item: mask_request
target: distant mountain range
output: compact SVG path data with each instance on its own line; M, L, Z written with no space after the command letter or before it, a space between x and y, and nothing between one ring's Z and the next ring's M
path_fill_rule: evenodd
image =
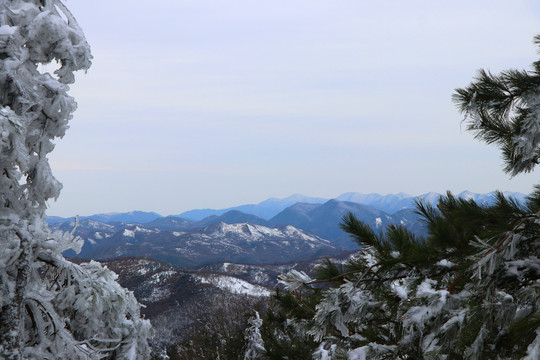
M169 216L178 217L192 221L199 221L212 216L219 216L234 210L253 215L268 221L287 208L298 203L317 204L323 204L332 199L306 196L299 194L295 194L281 199L271 198L256 204L248 204L222 209L196 209ZM349 192L336 197L335 200L363 204L382 211L388 214L393 214L403 209L414 209L414 201L419 198L424 200L434 205L442 195L438 193L431 192L417 196L413 196L403 193L383 195L375 193L365 194L354 192ZM112 222L135 223L143 224L165 217L154 212L133 211L125 213L119 213L97 214L89 216L81 216L80 219L88 219L108 223ZM455 196L463 198L472 199L480 203L489 203L492 199L495 192L481 194L464 191ZM527 195L517 192L510 192L506 191L504 196L515 198L518 202L523 202ZM46 220L50 223L72 221L75 217L65 218L50 215Z
M219 216L231 210L237 210L249 214L255 215L264 219L269 220L290 206L298 203L317 204L323 204L332 199L305 196L300 194L296 194L282 199L271 198L262 202L257 204L243 205L220 210L210 209L200 209L187 211L176 216L195 221L201 220L209 216L214 215ZM424 200L433 205L437 203L442 194L431 192L417 196L414 196L403 193L383 195L375 193L365 194L354 192L348 192L337 197L333 200L356 203L366 205L389 214L393 214L401 210L414 208L414 201L419 198ZM463 191L455 196L462 198L473 199L480 203L489 203L492 199L495 192L481 194L473 193L469 191ZM526 195L521 193L504 191L505 196L514 198L521 203L525 200Z
M162 218L163 216L154 212L132 211L133 212L119 213L115 213L97 214L89 216L81 216L79 220L84 220L88 219L105 223L117 222L122 223L147 223L159 218ZM56 223L68 221L73 221L75 217L64 218L55 216L48 216L45 220L49 223Z
M330 256L346 250L357 249L358 245L339 227L343 216L351 212L378 232L383 232L389 224L399 224L419 235L425 234L424 228L413 208L415 198L404 194L389 195L346 193L337 198L319 203L323 199L307 198L307 202L297 202L285 208L269 219L235 209L212 215L200 220L193 220L175 216L163 217L154 213L134 212L119 214L102 214L81 218L75 234L84 239L85 244L79 256L86 259L110 259L123 256L145 256L183 266L193 266L219 261L254 263L268 263L309 260L321 256ZM268 199L261 208L269 210L271 203L274 211L296 200L306 200L300 194L284 199ZM74 225L73 219L49 218L50 227L55 230L71 231ZM475 194L463 191L459 196L481 202L490 202L490 194ZM441 195L436 193L428 193L420 197L425 201L434 205ZM525 195L517 193L507 193L519 201L524 201ZM248 212L256 209L258 205L247 205L242 208ZM66 256L76 256L71 252Z

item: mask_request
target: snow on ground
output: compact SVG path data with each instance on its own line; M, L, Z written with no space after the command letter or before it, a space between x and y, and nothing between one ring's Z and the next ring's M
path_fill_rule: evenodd
M125 229L123 232L123 236L126 237L135 237L135 231L133 230Z
M327 240L316 237L311 236L306 234L302 231L295 227L290 225L286 225L283 229L284 234L288 236L296 236L300 237L305 240L312 242L316 242L321 243L321 242L330 244L328 243L331 243Z
M138 227L140 226L136 226L134 230L136 232L140 232L151 233L156 231L154 230L149 229Z
M305 234L304 232L290 225L288 225L282 228L270 228L265 226L246 223L240 223L232 224L220 223L214 234L225 234L232 233L241 236L249 241L256 241L263 240L266 238L271 238L286 239L292 237L299 237L310 242L319 243L323 242L324 243L330 244L329 241L316 237Z
M140 275L146 275L144 274L148 273L148 269L143 267L142 267L138 269L137 272Z
M163 271L155 274L151 276L149 280L151 284L153 284L157 285L161 284L167 280L172 276L176 274L176 272L174 271L168 270L170 271Z
M228 276L207 276L209 277L195 276L194 274L194 278L202 283L209 284L213 285L223 290L228 291L235 294L241 294L253 296L271 296L271 291L264 287L252 284L243 280Z
M155 232L159 232L159 230L153 230L142 228L138 226L134 226L136 227L132 229L124 229L123 234L124 237L135 237L135 233L138 232L150 233Z
M169 289L165 288L156 287L152 289L152 293L148 297L141 299L142 304L143 303L149 303L158 301L166 298L170 296L171 295L171 291Z
M246 239L253 240L258 240L266 236L283 237L283 233L277 229L246 223L240 223L232 224L220 223L219 227L218 232L223 234L232 233L237 234L241 234L245 235Z

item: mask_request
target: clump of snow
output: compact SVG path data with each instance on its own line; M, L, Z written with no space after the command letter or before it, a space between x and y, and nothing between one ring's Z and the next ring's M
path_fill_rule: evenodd
M402 281L395 280L391 285L391 288L395 291L397 296L404 300L408 298L408 292Z
M450 261L447 260L447 259L443 259L436 263L437 266L451 268L457 265Z
M1 27L0 25L0 36L7 37L14 35L17 29L17 26L2 25Z

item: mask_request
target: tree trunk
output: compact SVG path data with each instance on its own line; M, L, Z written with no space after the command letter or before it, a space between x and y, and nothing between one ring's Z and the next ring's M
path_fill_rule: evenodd
M27 242L21 239L21 246L23 250L18 259L11 267L11 271L7 271L15 281L15 293L10 303L2 307L0 311L0 355L2 359L11 360L19 360L23 359L21 350L23 349L24 316L23 309L23 302L28 282L29 270L28 254L25 248Z

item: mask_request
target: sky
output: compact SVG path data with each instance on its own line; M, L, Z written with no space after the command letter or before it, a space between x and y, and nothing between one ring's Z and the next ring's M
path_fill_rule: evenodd
M496 73L507 68L529 69L539 55L531 40L540 30L540 4L536 1L461 0L447 1L276 0L268 1L228 0L81 1L71 0L65 2L83 29L92 48L93 64L88 72L79 74L70 91L79 105L66 136L58 140L49 160L55 176L65 185L59 199L49 203L48 215L66 216L138 210L170 215L197 208L223 208L297 194L331 198L346 192L423 194L432 191L438 192L467 190L483 193L495 190L529 192L539 181L539 171L511 178L503 172L499 149L473 139L451 99L454 89L467 86L481 67Z

